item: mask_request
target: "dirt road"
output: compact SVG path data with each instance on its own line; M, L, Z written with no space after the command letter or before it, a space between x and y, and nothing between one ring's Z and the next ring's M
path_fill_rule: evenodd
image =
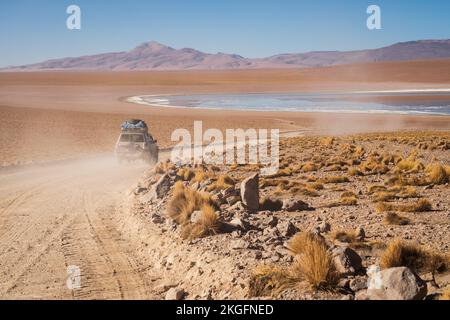
M28 168L12 171L0 171L0 298L5 299L30 298L67 299L148 299L149 283L132 254L132 245L122 238L115 223L120 203L131 186L135 183L146 167L142 165L119 167L112 158L103 156L93 159L67 162L49 166ZM68 289L67 284L68 277L67 266L79 266L81 273L81 288L74 290Z

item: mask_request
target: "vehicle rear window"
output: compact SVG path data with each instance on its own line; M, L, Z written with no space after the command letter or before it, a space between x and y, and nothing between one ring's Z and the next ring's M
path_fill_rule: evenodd
M120 137L120 142L131 142L140 143L144 142L144 136L141 134L122 134Z

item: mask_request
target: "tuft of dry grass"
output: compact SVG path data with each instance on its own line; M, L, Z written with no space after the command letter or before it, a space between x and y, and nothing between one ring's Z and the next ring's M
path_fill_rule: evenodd
M403 266L407 267L418 273L427 272L443 271L447 269L449 265L449 258L439 253L427 250L420 246L412 243L408 243L398 239L395 239L388 244L380 259L380 265L383 269Z
M279 266L271 265L258 265L252 272L250 277L249 286L249 296L252 297L268 296L275 297L285 288L293 285L298 279L293 279L285 268Z
M166 209L166 214L176 222L179 224L184 224L189 222L191 214L196 210L200 210L204 205L208 204L214 206L214 203L211 198L209 194L205 193L201 193L197 191L190 188L184 186L180 181L175 184L173 193L172 197L169 202Z
M282 201L278 199L274 199L270 197L264 197L264 198L260 200L260 202L259 206L260 210L277 211L281 210L283 205L283 203Z
M349 182L349 179L345 176L328 176L330 177L326 177L320 180L320 182L327 184L328 183L345 183Z
M448 182L449 180L449 174L445 167L442 165L438 163L432 163L426 167L426 171L428 176L428 180L430 184L444 184Z
M348 169L348 175L351 176L363 176L364 174L357 168L356 168L353 167Z
M407 218L399 215L393 212L387 212L384 218L384 222L389 225L406 225L410 223L410 220Z
M396 204L384 202L377 203L376 210L379 212L395 211L400 212L425 212L430 211L432 210L432 206L431 202L427 199L423 198L414 203L404 204Z
M297 277L307 280L314 289L330 289L336 286L339 278L338 274L335 269L332 259L331 253L328 251L328 247L325 242L320 238L311 234L304 233L304 234L297 235L290 241L290 249L295 255L295 259L291 269L293 274Z
M200 221L196 223L192 224L187 224L183 227L182 236L185 239L192 239L204 237L210 235L214 235L218 233L220 228L220 222L219 217L215 211L215 208L208 204L204 204L201 209Z
M313 172L318 170L319 168L320 167L313 162L307 162L301 167L301 171L304 172Z
M342 242L349 243L355 243L358 241L356 232L354 231L339 230L334 232L331 235L331 239Z
M439 298L439 300L448 300L446 301L450 300L450 287L447 287L444 291Z
M178 176L184 181L189 181L193 179L195 175L195 173L192 169L188 168L180 168L177 173L177 177Z
M210 185L208 186L207 190L210 191L218 191L226 189L230 187L234 187L235 183L234 179L227 175L221 175L217 180Z

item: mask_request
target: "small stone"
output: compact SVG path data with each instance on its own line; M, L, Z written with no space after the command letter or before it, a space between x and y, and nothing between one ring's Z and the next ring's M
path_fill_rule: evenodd
M179 288L172 288L168 290L165 297L165 300L182 300L186 294L184 290Z
M367 279L364 277L357 277L359 278L352 279L350 280L349 285L350 289L355 292L365 289L367 289Z
M277 227L283 237L290 237L296 234L299 230L292 222L288 221L283 221L283 222L278 224Z
M331 227L329 223L325 221L323 221L320 225L319 227L319 231L323 233L326 233L330 231L331 229Z
M191 218L190 219L191 223L195 224L200 222L202 217L202 212L203 211L198 210L194 211L191 215Z

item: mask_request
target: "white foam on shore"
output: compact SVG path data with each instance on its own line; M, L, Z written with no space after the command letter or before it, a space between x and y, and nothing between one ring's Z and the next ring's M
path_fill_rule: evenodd
M161 95L145 95L129 97L125 99L128 102L155 107L168 108L198 109L213 110L253 111L262 112L260 111L271 112L294 112L317 113L332 113L365 114L387 114L410 115L425 115L448 116L448 113L438 112L434 112L415 110L408 111L408 110L371 109L351 109L341 108L343 109L309 108L300 109L292 108L277 108L269 109L251 108L251 109L231 107L227 108L223 107L187 106L170 105L170 99L162 98L175 96L178 94L163 94ZM450 92L450 89L442 88L438 89L415 89L393 90L369 91L356 91L352 94L360 93L364 94L379 93L431 93ZM425 107L429 109L437 109L437 107ZM350 92L346 92L348 95Z
M357 94L364 94L391 93L445 93L450 92L450 88L430 88L428 89L409 89L389 90L368 91L354 91L348 93Z

